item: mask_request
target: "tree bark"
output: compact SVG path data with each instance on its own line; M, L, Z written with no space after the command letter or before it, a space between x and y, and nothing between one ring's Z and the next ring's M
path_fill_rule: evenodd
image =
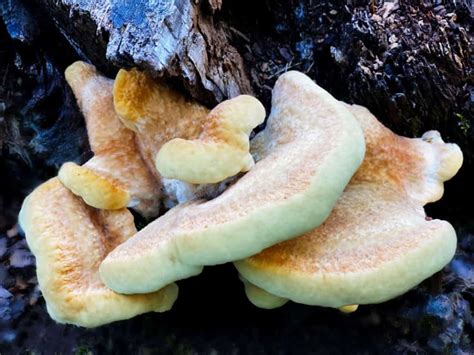
M447 138L461 143L471 157L474 140L472 64L468 33L472 14L467 2L447 1L442 5L435 1L350 1L332 0L315 2L308 0L275 0L263 2L206 0L199 1L185 0L167 1L145 0L136 1L36 0L40 7L51 16L60 30L81 56L102 67L139 66L155 74L177 79L192 96L210 105L239 94L256 92L268 105L271 86L280 73L289 69L303 70L339 99L365 105L398 133L413 136L435 127Z
M101 66L107 66L111 63L119 67L138 66L155 74L178 79L193 97L210 104L214 104L226 98L245 93L252 93L251 85L245 72L242 59L234 47L230 45L221 25L213 21L212 12L220 10L221 0L211 0L205 4L188 0L164 1L160 0L118 1L101 0L92 2L87 0L37 0L39 6L51 16L60 30L83 58Z
M471 165L474 149L474 98L472 49L470 31L473 15L468 2L452 1L417 1L319 1L301 0L295 1L275 0L255 8L252 16L245 16L237 7L223 8L231 14L226 18L232 26L240 29L246 39L236 36L235 44L246 61L256 92L260 98L269 103L270 89L280 72L290 69L303 71L338 98L345 101L366 106L380 119L398 133L410 136L420 136L425 130L439 129L445 138L461 144Z

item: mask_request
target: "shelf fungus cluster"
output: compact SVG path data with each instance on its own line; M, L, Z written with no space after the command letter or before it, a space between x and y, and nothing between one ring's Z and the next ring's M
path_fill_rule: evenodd
M85 118L93 158L81 166L71 162L62 165L57 177L45 182L26 198L19 216L29 245L37 259L38 279L50 314L56 321L90 327L132 317L143 312L169 310L177 296L176 281L199 274L204 266L235 262L250 302L262 308L276 308L290 300L306 304L338 308L344 312L352 312L361 304L382 302L405 292L445 266L453 256L456 244L456 234L448 222L426 219L423 206L442 197L443 182L453 177L462 164L462 153L456 145L444 143L437 132L428 132L420 140L399 137L383 126L364 108L339 102L301 72L287 72L279 78L273 91L272 106L265 129L249 141L251 131L265 120L265 111L258 99L244 95L224 101L211 110L189 99L163 82L135 69L119 71L115 81L105 78L91 65L77 61L66 70L66 76ZM140 231L136 231L128 206L147 218L156 218ZM171 208L163 215L161 205Z
M440 199L443 193L443 182L454 176L462 164L462 154L457 145L444 143L437 131L426 132L422 138L412 139L398 136L385 127L366 109L360 106L350 106L340 103L350 110L363 129L366 142L366 154L363 163L346 188L327 220L319 227L299 237L279 244L249 258L234 262L244 281L247 296L252 303L263 308L277 308L289 300L305 304L339 308L345 312L355 310L358 304L380 303L402 294L443 268L453 257L456 247L456 235L452 226L446 221L427 219L423 207L427 203Z

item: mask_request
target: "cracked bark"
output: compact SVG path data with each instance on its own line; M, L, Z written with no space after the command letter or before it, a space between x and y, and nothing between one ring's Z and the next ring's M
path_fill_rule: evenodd
M118 67L139 66L156 75L175 79L194 97L208 104L214 104L226 98L245 93L252 93L252 89L244 69L243 61L236 49L229 44L224 28L221 24L213 21L212 13L221 8L221 0L210 0L205 4L189 0L163 1L142 0L130 2L101 0L94 2L83 0L36 0L38 6L52 17L57 26L83 59L90 61L106 71L111 71L111 64Z

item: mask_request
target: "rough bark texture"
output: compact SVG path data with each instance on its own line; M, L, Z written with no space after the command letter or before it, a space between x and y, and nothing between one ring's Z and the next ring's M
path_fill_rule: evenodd
M448 140L459 142L471 164L474 150L474 98L472 48L469 32L473 17L469 3L460 1L397 1L393 2L361 1L322 1L300 0L261 2L248 17L243 12L253 4L249 1L242 8L225 2L223 11L228 13L227 21L241 30L244 36L234 36L235 44L246 60L256 92L268 102L271 88L279 73L289 69L304 71L339 99L366 106L378 117L398 133L410 136L417 136L430 129L438 129ZM245 26L240 22L243 17L246 21Z
M471 158L474 144L472 54L468 33L473 11L467 1L428 1L410 0L390 2L333 0L316 2L309 0L277 0L257 2L228 0L224 4L219 0L197 1L185 0L167 1L145 0L136 1L36 0L40 8L52 17L60 30L80 55L112 73L110 63L119 67L137 65L154 73L174 78L194 97L210 105L241 93L251 93L253 88L268 104L271 86L280 73L289 69L302 70L340 99L365 105L398 133L413 136L433 128L440 130L448 139L460 142ZM246 72L241 55L246 59Z
M40 182L55 174L62 163L68 160L79 161L87 158L89 153L84 121L76 106L74 96L66 84L63 73L67 62L76 60L77 56L60 35L54 31L54 27L42 18L32 16L30 10L18 2L0 2L0 13L6 20L6 26L0 23L0 107L0 208L0 230L6 230L15 222L21 201L19 197L26 194Z
M166 1L162 0L134 1L36 0L34 4L17 0L0 0L0 98L0 352L89 353L313 353L474 353L469 333L473 332L474 226L472 221L474 128L472 66L469 30L472 14L468 3L461 1L403 1L383 4L377 1L239 0ZM209 269L201 276L180 282L181 294L174 310L164 315L151 314L93 330L57 325L47 316L34 275L34 261L15 222L21 201L33 187L56 173L63 161L86 161L90 155L82 117L63 76L65 67L79 58L86 58L112 76L118 67L136 65L167 76L192 95L210 104L237 93L254 91L268 107L273 83L281 72L292 68L306 72L338 98L366 105L397 132L412 136L428 129L439 129L447 139L461 145L467 161L459 176L446 185L445 198L435 206L427 208L430 216L451 220L458 231L459 245L457 255L440 275L402 297L381 305L365 306L350 316L319 308L290 304L276 311L257 310L247 302L234 270L228 265Z
M154 73L179 79L192 96L211 104L242 93L252 93L251 87L244 70L242 59L236 50L228 43L225 33L219 24L213 22L213 18L205 8L209 8L209 12L219 10L222 1L212 0L203 7L200 3L187 0L166 1L162 0L115 1L103 0L96 1L80 0L37 0L39 6L49 13L70 42L84 59L106 66L110 62L120 67L137 65Z

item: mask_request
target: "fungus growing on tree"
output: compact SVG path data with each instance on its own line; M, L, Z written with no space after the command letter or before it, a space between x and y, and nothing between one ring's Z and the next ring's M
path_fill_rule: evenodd
M207 115L202 131L197 138L191 140L180 138L173 139L162 146L156 157L156 167L162 176L172 179L176 179L196 184L213 183L218 183L241 172L247 172L255 163L249 151L249 135L253 129L265 120L265 110L262 104L252 96L241 95L235 98L225 101L217 106Z
M424 204L440 199L443 193L443 182L453 177L462 165L462 153L457 145L444 143L438 132L432 131L425 133L422 138L412 139L398 136L385 127L366 109L360 106L339 104L348 107L357 119L364 131L367 147L364 162L347 187L329 217L324 224L300 237L281 243L247 259L235 262L237 268L244 278L257 287L281 299L289 299L299 303L339 308L345 312L355 310L358 304L380 303L402 294L443 268L453 257L456 247L456 235L452 226L446 221L427 219L423 208ZM259 298L264 298L266 303L271 296L262 292L248 295L254 304L259 305Z
M253 168L222 194L213 200L205 202L200 201L176 206L163 216L151 223L107 256L100 266L101 279L113 290L123 293L144 293L159 289L170 282L199 274L204 265L212 265L240 259L253 255L274 244L300 235L315 228L326 219L347 184L362 162L365 148L362 130L350 111L301 72L289 72L279 77L273 92L272 111L265 130L254 139L259 143L258 160Z
M132 207L146 217L157 216L160 205L160 186L156 178L146 164L140 153L136 141L135 134L123 125L115 112L113 104L113 81L104 77L96 71L95 67L83 62L76 62L66 69L66 78L76 97L78 105L85 117L90 146L95 156L82 166L71 163L65 163L58 173L61 182L73 192L83 198L86 203L93 207L105 209L119 209L127 206Z

